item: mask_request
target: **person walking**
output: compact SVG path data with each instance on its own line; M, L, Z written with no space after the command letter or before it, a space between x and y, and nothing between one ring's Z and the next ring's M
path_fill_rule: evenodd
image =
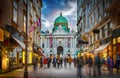
M83 57L81 55L80 53L80 55L77 59L77 78L82 78L82 68L84 64Z
M72 59L69 55L68 59L69 67L71 70L71 65Z
M41 57L40 60L40 68L43 67L43 57Z
M63 60L62 56L60 59L60 64L62 69Z
M117 73L119 73L120 63L120 53L117 53L116 59L116 63Z
M47 59L47 67L50 68L50 66L51 60L49 56Z
M34 74L34 76L37 70L38 64L38 58L35 56L33 56L32 62L33 64Z
M91 72L93 61L91 56L89 56L88 61L89 72L89 76L90 76L92 71Z
M59 70L60 61L60 58L58 56L57 60L57 64Z
M45 56L44 58L44 68L46 66L47 62L47 58Z
M110 57L108 55L107 62L107 68L109 72L110 69Z
M54 55L53 60L53 67L56 67L56 57Z
M76 67L77 59L75 56L73 60L74 62L74 67Z
M101 76L101 62L100 55L98 53L95 57L95 67L97 67L97 71L99 76ZM96 74L95 70L94 72L94 76Z
M105 71L105 66L106 68L105 62L106 64L105 57L102 57L101 64L102 62L102 71Z
M108 69L109 73L110 72L111 75L113 67L114 63L113 65L113 59L110 57L108 57L107 61Z
M65 56L64 61L64 67L66 68L67 67L66 62L67 64L67 58Z

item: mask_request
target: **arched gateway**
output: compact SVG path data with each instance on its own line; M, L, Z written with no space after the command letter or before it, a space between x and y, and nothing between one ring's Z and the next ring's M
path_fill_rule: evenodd
M59 55L62 54L63 56L63 47L62 46L58 46L57 51L58 56Z

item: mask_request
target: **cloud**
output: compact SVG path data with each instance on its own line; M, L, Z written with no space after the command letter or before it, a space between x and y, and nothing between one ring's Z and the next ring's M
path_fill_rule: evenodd
M55 19L60 15L60 12L62 12L64 17L66 17L68 19L69 27L70 29L74 29L76 32L77 28L76 25L77 21L76 23L77 19L77 0L43 0L43 5L44 3L42 10L42 26L45 26L41 28L43 29L41 30L46 30L47 29L52 30L52 28L54 24ZM44 6L45 4L45 8Z

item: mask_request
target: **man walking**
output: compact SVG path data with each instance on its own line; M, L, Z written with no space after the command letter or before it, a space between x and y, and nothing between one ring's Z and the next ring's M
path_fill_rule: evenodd
M77 78L82 78L82 73L81 75L82 71L81 70L84 64L83 57L81 55L81 53L77 59Z
M89 76L90 76L92 71L91 70L93 62L91 56L89 56L88 60L89 72Z
M101 73L101 62L100 55L99 54L95 56L95 65L97 68L98 74L100 77ZM95 70L94 73L95 74L96 74Z

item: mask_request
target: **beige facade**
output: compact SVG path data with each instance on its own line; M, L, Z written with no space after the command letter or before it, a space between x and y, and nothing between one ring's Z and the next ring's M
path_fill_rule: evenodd
M78 38L82 38L84 40L82 37L83 37L85 34L88 39L88 44L79 44L82 45L82 48L80 49L88 47L88 49L86 53L88 53L88 52L92 54L95 54L100 53L101 55L102 56L106 58L109 56L112 57L112 41L111 43L112 39L112 27L113 29L115 24L112 20L117 21L115 20L113 20L115 19L116 18L112 19L111 18L109 12L107 12L108 10L115 1L113 0L88 0L90 1L84 0L78 0L79 7L77 7L82 9L80 10L78 10L78 24L77 22L78 27L81 27L81 29L77 31L80 32L81 36L78 36ZM86 21L87 22L82 22L82 21ZM115 7L114 5L113 7ZM84 50L83 52L85 52ZM82 13L79 13L80 12ZM86 18L83 18L84 17Z
M31 26L34 26L35 28L35 30L29 33L29 32L28 33L28 42L29 40L28 47L28 64L30 64L32 63L33 49L33 44L35 44L38 48L40 45L40 35L41 25L37 26L36 21L37 23L38 19L41 19L41 12L42 4L42 0L28 0L28 2L27 4L27 0L1 0L0 3L0 29L3 31L4 39L3 41L0 41L0 71L6 71L23 66L24 65L25 55L25 45L24 40L25 42L26 25L26 15L28 15L28 31L29 31L30 30ZM28 12L26 12L26 5L28 4ZM4 60L6 61L3 61Z

